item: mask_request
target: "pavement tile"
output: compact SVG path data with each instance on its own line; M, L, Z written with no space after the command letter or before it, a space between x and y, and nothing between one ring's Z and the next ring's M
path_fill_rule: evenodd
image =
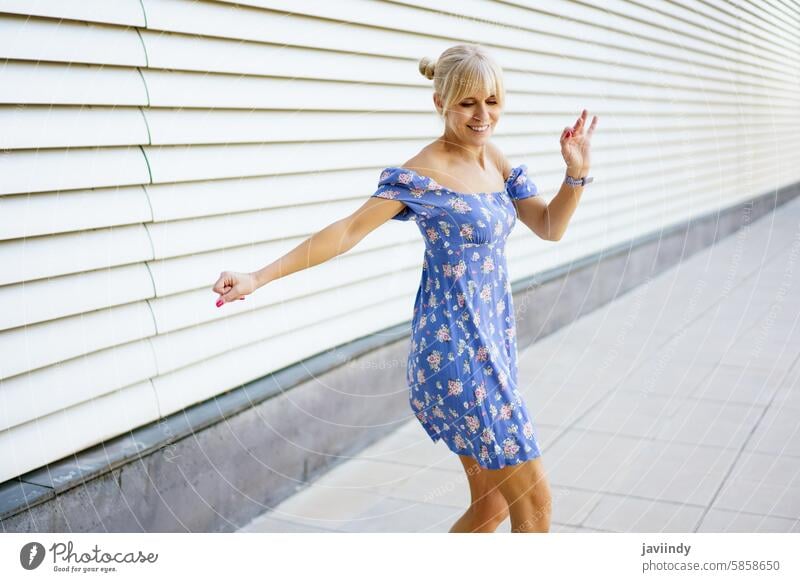
M463 514L464 510L442 505L421 503L393 498L386 498L367 510L355 516L338 530L347 532L400 533L447 533L450 528Z
M604 494L582 525L589 527L619 532L691 532L699 521L704 511L704 506L683 504L616 495Z
M795 519L800 519L800 458L744 451L738 459L731 474L726 480L712 507L716 509L725 509Z
M717 533L800 533L800 520L787 519L783 518L751 514L735 511L716 509L711 509L705 517L696 531L700 533L712 532Z

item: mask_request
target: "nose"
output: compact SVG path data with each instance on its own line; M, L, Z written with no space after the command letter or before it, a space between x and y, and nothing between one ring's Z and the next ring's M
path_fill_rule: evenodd
M478 104L476 114L474 114L473 119L480 122L485 122L488 118L485 105L483 104Z

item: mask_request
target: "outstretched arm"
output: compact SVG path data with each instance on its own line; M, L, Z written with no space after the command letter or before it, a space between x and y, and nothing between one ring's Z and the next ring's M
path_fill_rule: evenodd
M371 197L358 209L350 215L332 223L312 235L286 254L253 273L257 288L286 275L320 264L351 249L373 230L394 216L405 206L402 202Z

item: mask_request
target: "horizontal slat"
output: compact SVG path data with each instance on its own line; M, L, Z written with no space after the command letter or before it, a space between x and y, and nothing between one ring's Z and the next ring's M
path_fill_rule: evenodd
M170 72L148 69L142 71L148 90L152 107L247 108L303 110L329 110L362 111L367 107L372 110L395 111L423 110L421 97L424 93L429 101L429 91L420 87L391 87L376 85L358 85L349 82L321 81L298 79L281 79L234 75ZM409 100L420 105L409 107ZM324 102L320 100L321 94L325 96Z
M139 71L134 68L115 67L98 65L69 64L42 62L10 61L0 63L0 104L46 104L131 106L148 105L147 93Z
M4 177L0 183L0 195L60 190L122 186L149 183L150 177L146 159L139 147L122 147L118 148L90 148L59 150L23 150L4 153L0 152L0 174Z
M146 58L143 45L135 29L89 23L0 14L0 58L34 61L51 61L73 63L84 63L129 66L133 67L146 65Z
M0 197L0 241L14 239L88 230L114 226L121 226L147 222L151 222L152 214L146 193L141 186L104 189L41 193L34 196L28 195L8 195Z
M157 374L153 351L147 340L128 343L108 350L100 351L26 374L21 374L3 381L0 391L0 431L55 413L61 410L110 393L136 383L143 382Z
M0 149L20 149L107 146L142 145L149 143L147 123L140 109L127 107L113 108L88 106L78 107L64 107L20 104L0 106L0 127L4 128L0 135Z
M0 286L0 300L7 306L0 314L0 330L7 329L44 322L112 306L121 305L152 297L154 293L153 281L146 265L141 263L119 267L78 273L33 281L25 281L21 284Z
M0 286L98 269L103 269L145 261L153 258L153 249L144 225L131 225L114 228L108 228L49 236L0 242L0 262L5 268L0 271Z
M0 432L0 450L5 451L0 457L0 481L6 480L89 447L158 419L159 412L149 380L57 412L46 417Z
M145 20L140 0L0 0L0 11L25 15L31 15L55 18L134 26L144 26Z
M4 355L0 363L0 373L3 379L92 353L103 349L152 336L156 333L151 311L143 301L113 308L90 312L53 321L0 332L0 349Z

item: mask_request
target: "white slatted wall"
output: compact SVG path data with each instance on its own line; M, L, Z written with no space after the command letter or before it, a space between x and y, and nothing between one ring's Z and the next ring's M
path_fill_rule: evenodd
M375 190L381 168L402 163L441 132L430 98L431 84L417 72L417 60L459 42L482 42L505 68L509 102L495 140L514 163L525 162L544 197L554 196L564 172L557 137L584 106L600 117L593 155L594 184L587 188L566 236L557 244L540 241L519 222L508 247L512 279L518 279L603 248L797 181L800 177L800 5L785 0L636 2L608 0L599 3L469 0L430 2L244 0L239 3L187 0L0 0L0 125L0 481L6 480L334 346L410 319L424 245L414 224L390 221L342 257L266 286L246 300L217 309L210 288L221 270L257 270L317 230L356 209Z

